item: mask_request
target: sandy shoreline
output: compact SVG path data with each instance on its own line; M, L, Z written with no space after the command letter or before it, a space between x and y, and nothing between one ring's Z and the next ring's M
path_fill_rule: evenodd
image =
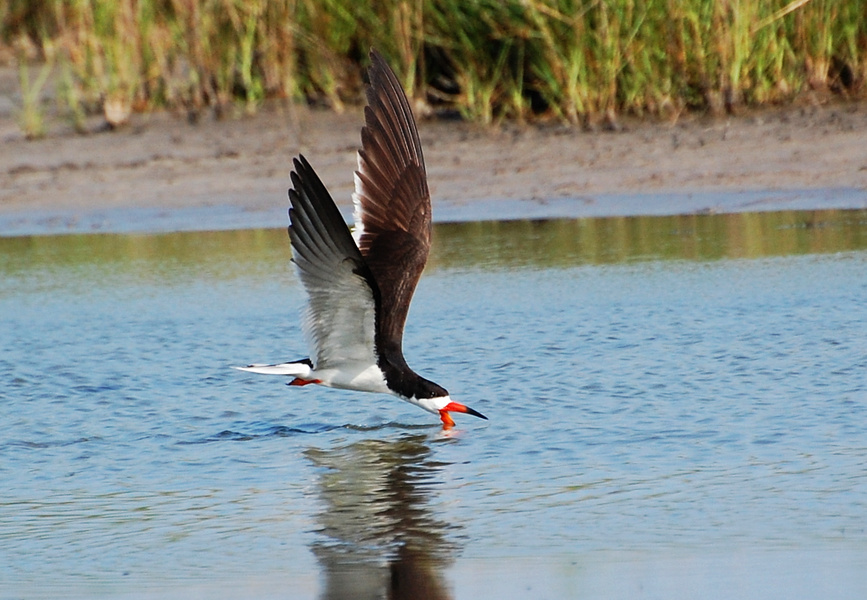
M420 126L437 220L568 217L825 208L867 208L867 102L771 108L718 119L689 115L668 123L624 119L619 132L589 131L554 125L528 126L510 125L490 130L459 122L425 121ZM25 141L9 110L0 115L0 235L89 231L120 231L281 227L285 224L286 192L292 157L301 151L313 164L339 204L348 211L361 121L360 108L339 114L272 102L254 116L218 121L204 117L197 125L171 114L136 115L131 125L119 131L76 135L61 125L44 140Z

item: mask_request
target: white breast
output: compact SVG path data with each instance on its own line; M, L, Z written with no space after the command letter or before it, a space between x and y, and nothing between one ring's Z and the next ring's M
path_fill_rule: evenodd
M387 386L384 375L378 366L365 363L341 363L339 367L327 367L323 369L314 371L313 376L324 385L337 388L379 393L391 393Z

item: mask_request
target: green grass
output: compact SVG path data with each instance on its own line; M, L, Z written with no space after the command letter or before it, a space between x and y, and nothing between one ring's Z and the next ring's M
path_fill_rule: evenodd
M23 36L59 55L68 77L65 96L91 111L107 96L121 96L135 109L229 107L252 111L266 98L281 97L327 104L338 110L346 103L360 101L367 49L374 45L389 59L410 94L479 122L552 118L572 122L615 113L650 114L785 102L810 88L848 94L863 94L867 72L867 5L861 0L388 0L361 2L354 0L7 0L0 8L0 41L11 46Z
M43 111L41 104L41 92L50 75L53 66L51 60L40 66L35 80L31 80L30 73L30 67L24 59L18 58L18 78L21 91L21 105L17 115L20 128L28 139L36 139L45 136L45 129Z

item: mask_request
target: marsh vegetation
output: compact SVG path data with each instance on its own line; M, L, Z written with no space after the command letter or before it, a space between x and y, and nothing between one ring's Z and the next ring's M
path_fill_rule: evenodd
M368 48L377 47L390 61L421 108L452 113L485 124L501 119L550 119L573 123L613 119L619 113L675 117L685 110L726 111L742 104L754 105L787 101L810 89L852 95L862 91L867 67L867 11L861 0L471 0L386 0L378 2L347 0L9 0L0 7L0 38L21 66L21 84L28 125L38 132L41 126L33 114L42 78L28 73L27 62L40 61L57 73L57 100L76 123L93 110L143 111L162 107L199 113L202 109L254 111L265 98L274 97L325 104L336 109L360 101Z

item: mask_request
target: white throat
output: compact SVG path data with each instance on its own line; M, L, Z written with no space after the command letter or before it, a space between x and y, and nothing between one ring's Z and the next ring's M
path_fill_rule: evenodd
M445 396L433 398L426 398L422 399L414 398L406 398L402 396L397 396L404 400L425 410L433 414L439 414L439 411L446 407L452 401L449 396Z

